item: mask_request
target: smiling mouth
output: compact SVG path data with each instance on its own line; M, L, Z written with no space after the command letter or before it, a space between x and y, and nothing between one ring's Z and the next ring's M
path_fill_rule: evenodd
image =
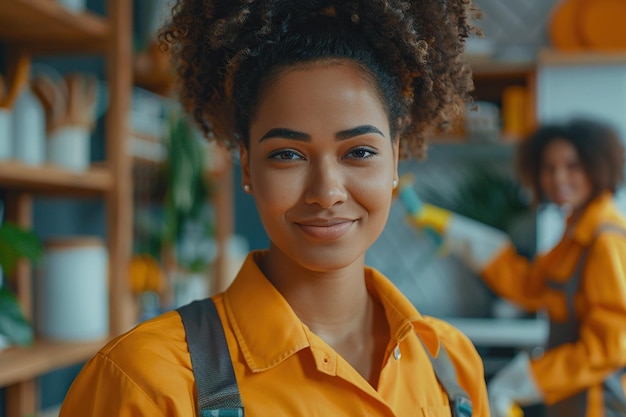
M307 235L312 238L318 240L323 240L327 241L339 239L340 238L349 232L355 222L352 220L343 219L339 220L327 221L321 222L301 223L297 223L298 227Z

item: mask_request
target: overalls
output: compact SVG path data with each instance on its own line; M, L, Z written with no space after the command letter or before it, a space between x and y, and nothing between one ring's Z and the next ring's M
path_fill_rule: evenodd
M573 343L579 339L579 322L574 309L574 296L578 290L582 276L582 272L589 249L589 245L583 251L576 266L573 274L566 282L558 283L548 279L548 286L565 292L568 312L568 320L562 324L550 320L550 330L546 350L551 349L567 343ZM626 368L619 370L610 376L603 382L604 412L606 417L626 417L626 399L620 378L626 373ZM585 417L587 407L587 389L546 408L547 417ZM610 230L626 236L626 231L620 227L611 225L602 225L595 234L596 238L600 232Z
M244 410L221 321L211 298L201 300L195 301L177 309L182 319L186 334L198 395L198 403L199 417L244 417ZM442 343L437 357L428 355L438 380L448 395L451 417L472 417L472 407L470 398L463 388L457 382L456 372L445 348Z

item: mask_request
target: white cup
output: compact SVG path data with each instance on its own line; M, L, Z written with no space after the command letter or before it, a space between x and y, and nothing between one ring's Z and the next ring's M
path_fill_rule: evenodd
M85 10L86 8L86 0L59 0L59 3L69 10L76 12L81 12Z
M46 126L45 113L40 101L37 98L29 89L25 89L20 95L15 104L13 111L13 129L12 134L14 138L14 148L13 150L15 158L26 164L34 166L42 165L45 161L45 152Z
M48 159L50 163L69 170L81 172L88 170L90 163L90 132L86 127L78 126L65 126L55 131L49 136L47 145Z
M57 340L78 341L99 340L105 338L109 332L108 257L106 248L100 239L88 237L72 237L52 240L46 243L43 268L37 276L36 295L37 293L36 318L37 329L42 336Z
M13 150L12 125L12 113L10 109L0 108L0 161L10 159L13 157Z

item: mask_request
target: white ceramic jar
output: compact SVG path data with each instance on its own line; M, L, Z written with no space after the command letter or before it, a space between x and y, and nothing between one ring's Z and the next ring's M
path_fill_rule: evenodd
M12 125L12 113L10 109L4 108L0 108L0 161L10 159L13 157L13 148Z
M18 98L13 109L13 129L12 134L14 138L13 147L14 157L25 164L36 166L42 165L45 161L46 157L46 124L45 113L40 101L37 98L29 89L25 89Z
M73 341L97 340L107 337L109 330L108 259L106 247L100 239L91 237L69 237L46 241L44 261L36 285L37 302L36 309L36 327L40 335L51 339Z
M68 170L80 172L88 170L90 165L90 132L86 127L78 126L64 126L51 134L48 141L47 148L47 158L50 163Z

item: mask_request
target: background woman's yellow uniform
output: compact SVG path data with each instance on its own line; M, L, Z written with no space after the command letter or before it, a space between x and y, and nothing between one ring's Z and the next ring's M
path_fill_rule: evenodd
M532 373L546 404L551 405L588 388L586 417L601 417L605 415L602 382L609 375L626 366L626 237L622 234L609 231L594 236L602 224L612 224L626 230L626 221L612 201L612 194L606 192L590 204L579 219L552 250L536 258L533 263L522 257L510 246L500 254L480 274L491 288L500 295L533 311L542 308L546 309L551 321L564 322L569 317L565 294L549 285L548 280L562 283L569 279L574 272L584 248L589 248L582 272L580 286L573 300L574 310L579 322L578 339L572 343L566 343L546 351L542 357L531 361Z

